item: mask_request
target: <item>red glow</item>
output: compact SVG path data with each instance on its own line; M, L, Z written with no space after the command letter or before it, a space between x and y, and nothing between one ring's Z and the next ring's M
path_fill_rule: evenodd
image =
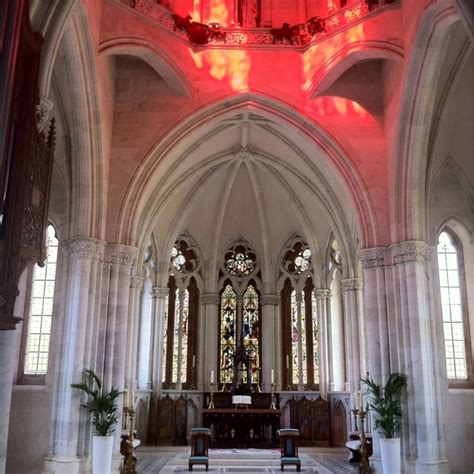
M210 76L219 81L227 80L231 88L235 91L248 90L249 76L251 65L251 59L248 53L242 50L232 50L228 51L218 50L206 50L195 53L190 51L197 67L201 69L207 66Z
M306 104L304 108L305 112L312 116L326 117L339 115L346 116L358 117L362 119L369 119L370 115L368 111L358 103L354 101L340 97L328 96L323 97L317 97Z
M224 1L220 0L211 0L210 13L209 23L214 22L219 23L224 26L228 25L229 16L229 12L227 7Z

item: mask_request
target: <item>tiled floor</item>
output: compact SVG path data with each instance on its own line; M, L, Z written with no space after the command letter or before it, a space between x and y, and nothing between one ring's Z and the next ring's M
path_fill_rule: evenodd
M278 450L253 450L210 450L209 472L218 473L233 473L237 474L270 473L280 472L280 454ZM189 448L146 448L138 449L137 455L138 457L137 470L139 474L149 474L160 473L164 474L189 472L188 468ZM347 454L342 450L325 450L304 448L300 450L300 457L302 461L301 471L321 474L342 473L357 473L358 466L347 462ZM195 466L194 472L204 471L203 467ZM286 467L285 472L295 471L295 467Z

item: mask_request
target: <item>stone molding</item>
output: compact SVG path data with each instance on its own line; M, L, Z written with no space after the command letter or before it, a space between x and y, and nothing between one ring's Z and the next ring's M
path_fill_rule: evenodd
M77 237L64 241L60 246L61 251L66 257L88 259L95 261L100 261L104 259L105 246L105 242L93 238Z
M130 278L130 288L142 289L143 287L144 281L144 277L138 276L133 276L133 274Z
M110 244L106 246L105 258L107 263L129 266L133 265L133 264L136 259L138 254L138 249L135 247L128 246L120 244Z
M204 294L201 296L201 300L202 304L207 305L219 305L220 299L219 295L214 293L206 293L208 294Z
M362 290L363 288L363 279L361 278L348 278L350 279L345 279L341 280L341 289L343 292L348 291Z
M432 255L435 249L423 241L408 241L393 245L390 247L392 258L392 263L395 265L403 264L411 262L417 262L424 263L431 260Z
M331 291L328 289L315 289L314 292L315 297L317 301L326 300L328 300L331 296Z
M278 295L270 294L265 294L261 296L260 301L262 306L278 306L280 302L280 299Z
M363 269L380 268L386 266L386 257L388 250L386 247L377 247L364 249L359 250L358 255L360 261L361 261Z
M169 288L165 287L160 287L154 286L153 288L152 286L151 293L153 298L164 299L169 295Z

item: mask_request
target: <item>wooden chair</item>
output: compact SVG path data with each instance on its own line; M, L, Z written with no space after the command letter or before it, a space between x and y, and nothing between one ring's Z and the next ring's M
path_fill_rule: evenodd
M296 465L297 472L301 470L301 461L298 455L298 445L299 431L296 429L289 428L287 429L280 429L279 433L280 433L281 461L281 470L284 471L284 466L289 465Z
M208 471L209 459L208 453L209 447L210 429L204 428L195 428L191 430L191 456L189 459L189 470L192 471L193 469L193 465L196 464L205 465L206 471Z

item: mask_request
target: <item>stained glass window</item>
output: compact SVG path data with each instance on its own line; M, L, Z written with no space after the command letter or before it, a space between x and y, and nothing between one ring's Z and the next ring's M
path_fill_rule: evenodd
M229 283L224 289L221 296L221 309L220 332L220 350L221 354L220 369L220 381L223 383L231 383L232 379L234 364L234 356L236 349L236 314L237 306L236 299L237 301L236 294Z
M296 291L293 290L291 294L291 358L292 380L292 384L298 384L299 380L299 348L300 330L298 322L298 315L297 306Z
M238 277L248 276L254 272L256 265L256 254L246 246L242 245L237 245L225 254L225 269L230 275Z
M243 297L243 336L244 346L250 358L251 376L251 383L257 383L259 379L258 369L260 364L259 343L259 297L253 285L249 285Z
M319 349L318 336L319 338L318 330L317 307L316 299L313 291L311 294L311 299L312 303L311 307L312 311L312 327L313 349L313 372L314 370L313 376L314 384L319 384Z
M169 296L166 297L165 308L163 327L163 349L162 372L162 382L166 382L166 372L167 356L168 336L167 338L168 332L168 322L169 302Z
M446 232L442 232L439 237L437 251L440 286L443 326L446 357L447 375L449 379L464 380L468 378L467 370L466 347L464 332L463 307L462 308L459 272L459 263L458 253L450 235Z
M306 314L304 300L305 302L304 295L303 291L303 296L301 304L301 350L300 354L302 369L300 383L307 384L307 355L306 320Z
M180 330L180 304L179 289L176 289L175 298L175 311L174 316L173 335L172 370L172 382L175 383L178 381L178 360L180 352L179 350Z
M26 344L26 349L24 373L28 375L43 375L47 373L53 307L58 249L58 241L55 236L55 229L49 224L46 235L47 239L48 256L44 266L35 265L33 272L32 294L28 322L28 330Z
M298 298L295 290L293 290L291 294L291 357L292 361L291 365L292 371L292 384L307 384L308 377L307 366L307 346L306 323L306 314L304 302L304 293Z
M189 312L189 291L186 289L184 293L184 299L182 303L182 317L180 326L181 332L181 382L187 382L187 365L188 343L188 334Z

